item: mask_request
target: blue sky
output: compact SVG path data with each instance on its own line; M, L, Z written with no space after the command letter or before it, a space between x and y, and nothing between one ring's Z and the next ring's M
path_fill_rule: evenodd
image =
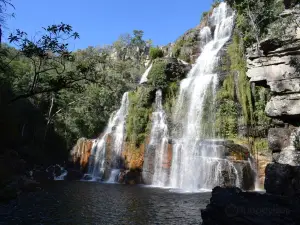
M212 0L154 0L150 1L132 0L89 0L85 1L73 0L11 0L15 6L15 10L9 10L15 12L15 18L8 18L4 32L5 38L11 32L18 28L33 36L44 27L48 25L63 22L72 25L75 31L80 34L80 39L72 42L70 47L75 50L85 48L89 46L100 46L113 43L118 38L120 34L129 33L136 29L145 31L144 39L152 39L155 45L163 45L174 41L187 30L194 27L198 24L203 11L207 11L212 3Z

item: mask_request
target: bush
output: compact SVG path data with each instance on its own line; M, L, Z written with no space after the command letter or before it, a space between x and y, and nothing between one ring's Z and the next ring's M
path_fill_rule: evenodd
M150 56L150 59L153 60L157 58L162 58L164 56L163 51L159 48L155 48L151 47L150 50L150 54L149 52Z
M129 92L129 110L127 118L126 126L126 130L127 140L133 143L137 146L140 146L144 141L146 137L150 131L151 119L150 121L152 110L152 103L155 98L155 91L150 88L144 87L140 87L134 92Z
M165 72L166 66L166 64L164 60L157 60L153 65L151 71L150 71L148 76L149 84L150 84L156 89L165 89L168 85L167 76Z

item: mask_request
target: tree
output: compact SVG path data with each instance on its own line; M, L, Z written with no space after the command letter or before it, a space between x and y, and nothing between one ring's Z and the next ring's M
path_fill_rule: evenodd
M0 0L0 46L1 48L2 40L2 24L4 23L5 19L8 15L6 12L8 6L13 7L14 9L14 5L11 2L11 0ZM14 15L13 13L12 16Z
M232 7L237 10L238 13L237 24L240 29L241 34L244 38L245 43L246 47L251 44L255 42L259 54L259 49L260 41L262 37L267 31L268 25L279 17L280 12L283 10L283 4L281 1L273 0L226 0L227 3Z
M144 31L140 30L133 30L133 35L134 35L132 39L131 40L131 44L134 45L138 46L139 47L143 46L145 43L145 41L143 39Z
M56 92L64 88L68 88L78 81L86 78L84 73L80 74L83 76L74 77L74 72L70 71L66 71L66 66L68 62L72 62L74 59L71 51L68 50L68 43L65 42L71 38L75 39L79 38L79 34L73 31L72 27L69 25L61 23L61 24L49 26L43 29L45 33L35 41L29 39L27 33L19 30L9 36L9 41L17 46L20 50L17 54L21 54L31 62L33 70L29 77L30 83L29 87L23 87L23 92L10 101L13 102L22 98L26 98L43 93Z

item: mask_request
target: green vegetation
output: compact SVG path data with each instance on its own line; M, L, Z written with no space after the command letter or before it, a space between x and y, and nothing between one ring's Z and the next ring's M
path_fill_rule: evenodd
M154 100L155 96L155 92L152 88L144 87L140 87L134 92L129 92L129 100L130 102L126 125L126 132L127 140L131 142L138 146L144 142L146 137L150 132L151 126L151 122L152 104Z
M214 137L214 133L212 133L214 129L213 129L215 125L215 113L216 107L215 103L214 94L214 89L212 81L205 94L205 96L203 104L203 110L202 114L201 123L202 127L201 128L201 138L210 138Z
M258 45L262 37L266 34L268 30L268 26L277 19L279 18L279 14L283 11L284 8L283 1L271 0L225 0L231 7L237 11L237 27L240 32L242 38L243 36L244 46L246 47L256 42Z
M167 114L169 119L171 119L173 110L174 106L175 107L177 96L179 89L179 83L176 81L169 83L164 95L164 108Z
M150 49L150 53L149 53L151 61L152 60L153 60L157 58L162 58L164 55L163 51L159 48L157 48L151 47Z
M269 126L271 121L265 114L264 110L270 94L268 90L262 87L252 87L246 74L246 61L244 55L244 48L242 40L239 35L235 33L231 44L229 45L226 58L230 63L226 63L227 67L225 70L228 74L223 83L221 88L217 94L217 104L219 107L217 108L216 125L217 135L224 138L236 138L238 134L238 127L243 126L247 128L249 136L264 136ZM258 126L260 126L261 133L256 132Z
M163 60L156 60L153 65L151 70L148 75L148 83L152 86L157 89L165 89L168 85L168 80L167 76L165 72L166 68L166 62Z
M197 43L198 43L197 40L198 31L194 29L192 29L188 31L187 30L186 34L181 37L176 41L172 50L173 54L175 57L185 61L191 63L191 56L193 53L193 49L199 47Z
M238 118L238 107L236 102L235 89L234 74L229 74L226 78L223 83L223 85L219 92L217 94L217 104L218 106L216 116L216 124L215 124L218 136L226 138L232 138L237 136Z
M60 145L69 150L79 137L97 137L105 127L111 113L119 107L123 93L136 87L136 83L144 69L142 60L146 59L142 52L134 55L137 47L143 48L147 43L142 38L143 31L134 31L134 35L124 35L112 45L119 51L116 59L112 57L112 47L96 48L92 47L74 52L69 51L67 41L71 38L79 38L78 33L74 32L71 26L63 23L49 26L32 41L25 32L18 30L9 37L10 42L17 46L19 50L2 44L0 51L0 73L1 97L0 108L8 110L0 112L2 116L7 122L7 127L11 127L15 138L31 130L40 129L40 137L36 137L30 144L44 146L46 142L53 141L53 135L60 137L66 143ZM39 111L42 117L40 123L46 126L30 124L25 116L21 121L17 121L10 109L21 111L26 115L28 109L24 108L24 102L29 101L35 109ZM131 54L135 56L124 62L125 54Z

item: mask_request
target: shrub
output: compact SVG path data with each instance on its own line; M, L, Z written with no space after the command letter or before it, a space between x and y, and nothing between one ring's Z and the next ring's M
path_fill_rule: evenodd
M152 103L155 97L155 92L151 88L141 87L136 91L129 93L129 110L127 118L126 127L127 140L135 144L138 146L143 143L147 135L150 131L151 119L150 121L152 110Z
M164 56L163 51L159 48L155 48L151 47L150 50L150 54L149 52L150 56L150 59L153 60L157 58L162 58Z
M151 71L150 71L148 76L149 84L150 84L156 89L164 89L168 86L167 77L165 72L166 66L166 64L164 60L157 60L153 65Z

